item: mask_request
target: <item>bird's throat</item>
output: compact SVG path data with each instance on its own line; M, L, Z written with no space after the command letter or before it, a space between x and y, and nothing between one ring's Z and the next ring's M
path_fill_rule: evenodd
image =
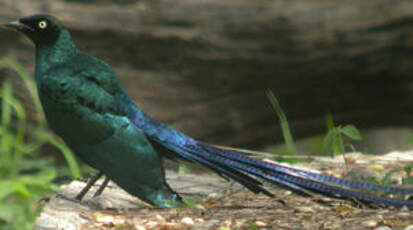
M63 30L60 34L58 39L53 43L46 44L36 45L36 77L41 76L46 73L50 69L55 67L55 66L63 64L68 61L79 53L79 52L70 35L67 30Z

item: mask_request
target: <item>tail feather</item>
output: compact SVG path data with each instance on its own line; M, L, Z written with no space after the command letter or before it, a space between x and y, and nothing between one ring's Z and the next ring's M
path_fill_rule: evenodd
M403 206L413 207L413 203L406 200L382 197L375 195L358 191L355 191L332 185L326 183L312 178L307 175L305 170L300 170L284 166L278 168L278 164L271 168L263 167L258 163L271 164L264 161L260 162L256 159L241 156L235 160L231 157L226 157L229 155L219 154L210 150L216 147L207 146L203 143L204 151L194 146L187 147L174 147L170 146L168 147L186 159L198 162L210 168L219 173L224 174L237 181L249 189L254 192L262 192L267 195L273 195L262 187L262 183L247 175L252 175L270 182L292 189L301 193L308 194L310 191L329 196L339 196L343 198L359 200L363 202L388 205L400 207ZM239 160L239 158L248 160L247 163ZM251 159L256 163L249 164ZM231 152L233 157L236 152Z
M201 156L187 149L174 146L167 146L167 148L180 154L184 158L191 161L199 163L209 168L215 172L220 175L224 175L238 182L253 192L256 193L262 192L262 193L272 197L273 194L266 190L263 186L261 182L242 172L243 171L238 171L226 165L219 162L212 162L201 155Z
M330 196L334 196L338 195L344 198L351 199L356 199L363 202L401 207L405 206L408 207L413 207L413 202L401 199L383 197L367 193L346 189L339 187L322 183L323 182L307 180L302 178L286 174L279 174L273 176L283 180L288 181L311 191L319 193Z
M352 190L351 189L377 190L392 193L402 193L413 194L413 188L396 188L371 184L343 179L294 168L249 157L242 152L238 151L223 149L203 143L197 141L175 130L168 128L161 123L141 113L137 113L131 118L136 125L145 132L148 137L181 157L187 160L199 163L211 169L222 176L226 176L238 182L250 190L256 193L261 192L269 196L273 196L270 192L265 189L260 181L254 178L259 178L291 189L297 192L307 194L311 191L330 196L340 196L346 198L350 198L357 199L361 201L394 206L406 206L413 207L413 202L407 200L388 198L379 196L364 192Z
M354 188L359 188L367 190L379 190L392 193L413 193L413 189L407 189L382 186L366 183L347 180L319 174L278 164L270 163L257 159L248 157L237 152L225 150L212 146L201 143L197 143L197 147L192 145L190 148L194 154L208 154L210 160L216 163L226 164L227 166L274 183L287 187L299 192L308 193L307 191L311 191L330 196L339 196L344 198L355 199L359 200L363 202L388 205L401 207L404 206L413 207L413 202L407 201L406 200L383 197L363 192L347 189L339 186Z
M383 191L389 193L394 193L413 194L413 188L400 188L385 186L378 185L364 182L360 182L346 179L339 178L327 175L320 174L304 170L290 167L284 165L263 161L259 159L251 158L240 154L244 153L231 150L227 150L201 143L198 143L199 146L208 152L226 156L226 157L231 159L240 161L253 166L266 168L272 170L283 172L287 170L300 175L305 176L314 180L337 185L353 188L369 190Z

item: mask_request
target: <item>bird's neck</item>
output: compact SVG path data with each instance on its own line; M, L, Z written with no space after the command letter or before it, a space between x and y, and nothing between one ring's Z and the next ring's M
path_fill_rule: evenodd
M56 42L49 44L44 44L36 45L36 77L40 76L47 72L51 68L68 61L79 53L79 51L76 47L68 31L64 29L60 34Z

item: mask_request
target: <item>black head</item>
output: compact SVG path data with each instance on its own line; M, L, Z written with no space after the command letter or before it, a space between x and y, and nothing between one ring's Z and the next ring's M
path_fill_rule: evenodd
M53 43L58 39L60 33L64 28L62 24L54 17L49 15L33 15L27 17L21 18L17 21L12 22L4 24L4 26L13 28L24 33L27 36L37 45Z

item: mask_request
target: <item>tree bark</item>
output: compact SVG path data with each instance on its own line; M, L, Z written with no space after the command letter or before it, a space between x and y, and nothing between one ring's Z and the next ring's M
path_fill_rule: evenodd
M288 0L266 0L262 1L242 0L186 0L138 1L128 4L86 4L82 2L26 0L14 1L0 0L0 21L14 20L18 17L38 12L53 14L64 21L81 49L108 62L115 70L128 92L140 107L150 115L195 137L212 143L250 147L283 140L276 116L265 94L265 89L272 89L286 114L295 138L325 132L325 116L331 112L336 123L353 123L358 127L365 128L402 125L407 127L412 121L411 78L413 55L413 2L393 0L364 1ZM27 66L33 66L33 49L29 49L30 44L17 33L3 33L0 45L5 55L15 56Z

